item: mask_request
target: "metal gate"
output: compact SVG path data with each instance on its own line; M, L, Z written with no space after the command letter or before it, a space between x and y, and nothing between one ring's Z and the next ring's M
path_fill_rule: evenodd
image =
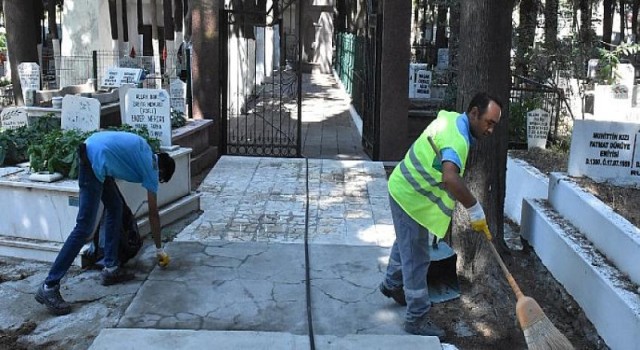
M363 148L372 160L379 160L380 138L380 111L379 104L380 98L379 94L380 80L380 66L382 23L382 13L381 8L382 2L378 0L366 0L367 12L365 19L366 33L362 47L362 52L357 53L360 57L356 60L356 64L361 63L360 67L356 67L356 74L361 76L364 81L364 90L367 96L363 96L363 111L361 117L363 122L362 137L362 142Z
M301 156L301 73L299 68L300 54L300 11L299 0L290 1L273 1L271 8L259 8L251 2L234 2L221 13L221 87L222 131L221 140L223 144L221 149L224 154L291 157Z

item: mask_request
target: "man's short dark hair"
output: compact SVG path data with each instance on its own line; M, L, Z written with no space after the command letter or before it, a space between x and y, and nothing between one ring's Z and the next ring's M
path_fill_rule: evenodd
M477 107L479 112L479 116L482 116L486 111L490 102L492 101L496 103L502 110L503 106L501 101L497 98L484 92L480 92L474 96L469 104L467 109L467 113L471 112L473 107Z
M159 179L160 183L170 181L174 173L175 169L175 161L167 153L163 152L157 154L158 161Z

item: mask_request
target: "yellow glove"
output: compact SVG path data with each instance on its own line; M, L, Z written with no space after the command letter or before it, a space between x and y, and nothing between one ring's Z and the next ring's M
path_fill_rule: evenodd
M165 252L163 248L159 248L156 250L157 262L158 266L162 267L160 268L165 268L169 265L170 259L169 255Z
M492 236L489 230L485 215L483 210L479 202L476 202L476 204L469 208L467 208L470 218L471 226L474 231L480 232L484 233L486 237L489 241L492 240Z

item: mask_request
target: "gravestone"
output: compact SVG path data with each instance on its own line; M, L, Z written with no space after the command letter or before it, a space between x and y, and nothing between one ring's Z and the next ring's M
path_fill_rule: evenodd
M546 144L547 138L550 128L550 114L544 110L540 109L537 109L527 112L527 135L528 149L537 148L546 149Z
M447 69L448 69L449 65L449 49L447 48L439 48L437 54L437 68L442 70Z
M568 168L568 174L572 176L586 176L598 181L608 181L615 184L625 185L632 184L640 184L640 123L607 122L590 120L575 120L573 129Z
M39 90L41 89L40 68L38 64L34 62L23 62L18 65L18 71L23 97L26 95L25 92L28 89Z
M126 103L125 113L123 119L125 123L139 128L143 127L147 128L151 137L159 139L163 147L171 147L170 99L168 94L165 90L159 89L146 89L132 88L127 91L125 99Z
M106 72L101 82L101 88L115 88L119 87L124 84L138 84L141 78L142 70L138 68L132 68L110 67Z
M4 108L0 114L1 124L2 129L7 130L12 129L16 129L23 126L27 126L27 113L24 108L16 107L8 107Z
M632 113L632 109L633 91L627 85L617 84L615 85L596 85L594 89L594 113L589 119L604 121L614 121L625 122L630 121Z
M98 130L100 126L100 103L97 99L84 97L73 95L65 95L62 101L61 124L61 128L65 130L70 129L75 129L86 132L91 131Z
M175 111L181 112L184 117L185 113L186 86L186 83L176 79L177 80L172 81L170 85L171 108Z

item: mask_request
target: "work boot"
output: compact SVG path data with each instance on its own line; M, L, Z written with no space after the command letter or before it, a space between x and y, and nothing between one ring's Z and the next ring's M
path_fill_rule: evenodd
M385 282L381 282L379 286L379 288L382 294L387 297L392 299L397 303L400 305L405 306L407 305L403 288L393 289L387 288L384 283Z
M103 286L107 286L124 282L129 281L135 278L135 275L132 273L130 273L123 268L117 267L115 269L111 270L105 267L101 272L101 283Z
M70 313L71 309L70 305L63 299L59 291L60 287L59 284L46 290L43 283L38 289L35 296L35 300L39 303L45 305L50 312L55 315L64 315Z
M424 336L435 336L440 338L445 336L445 331L434 323L425 315L420 319L413 321L414 322L405 321L404 326L404 330L408 333Z

